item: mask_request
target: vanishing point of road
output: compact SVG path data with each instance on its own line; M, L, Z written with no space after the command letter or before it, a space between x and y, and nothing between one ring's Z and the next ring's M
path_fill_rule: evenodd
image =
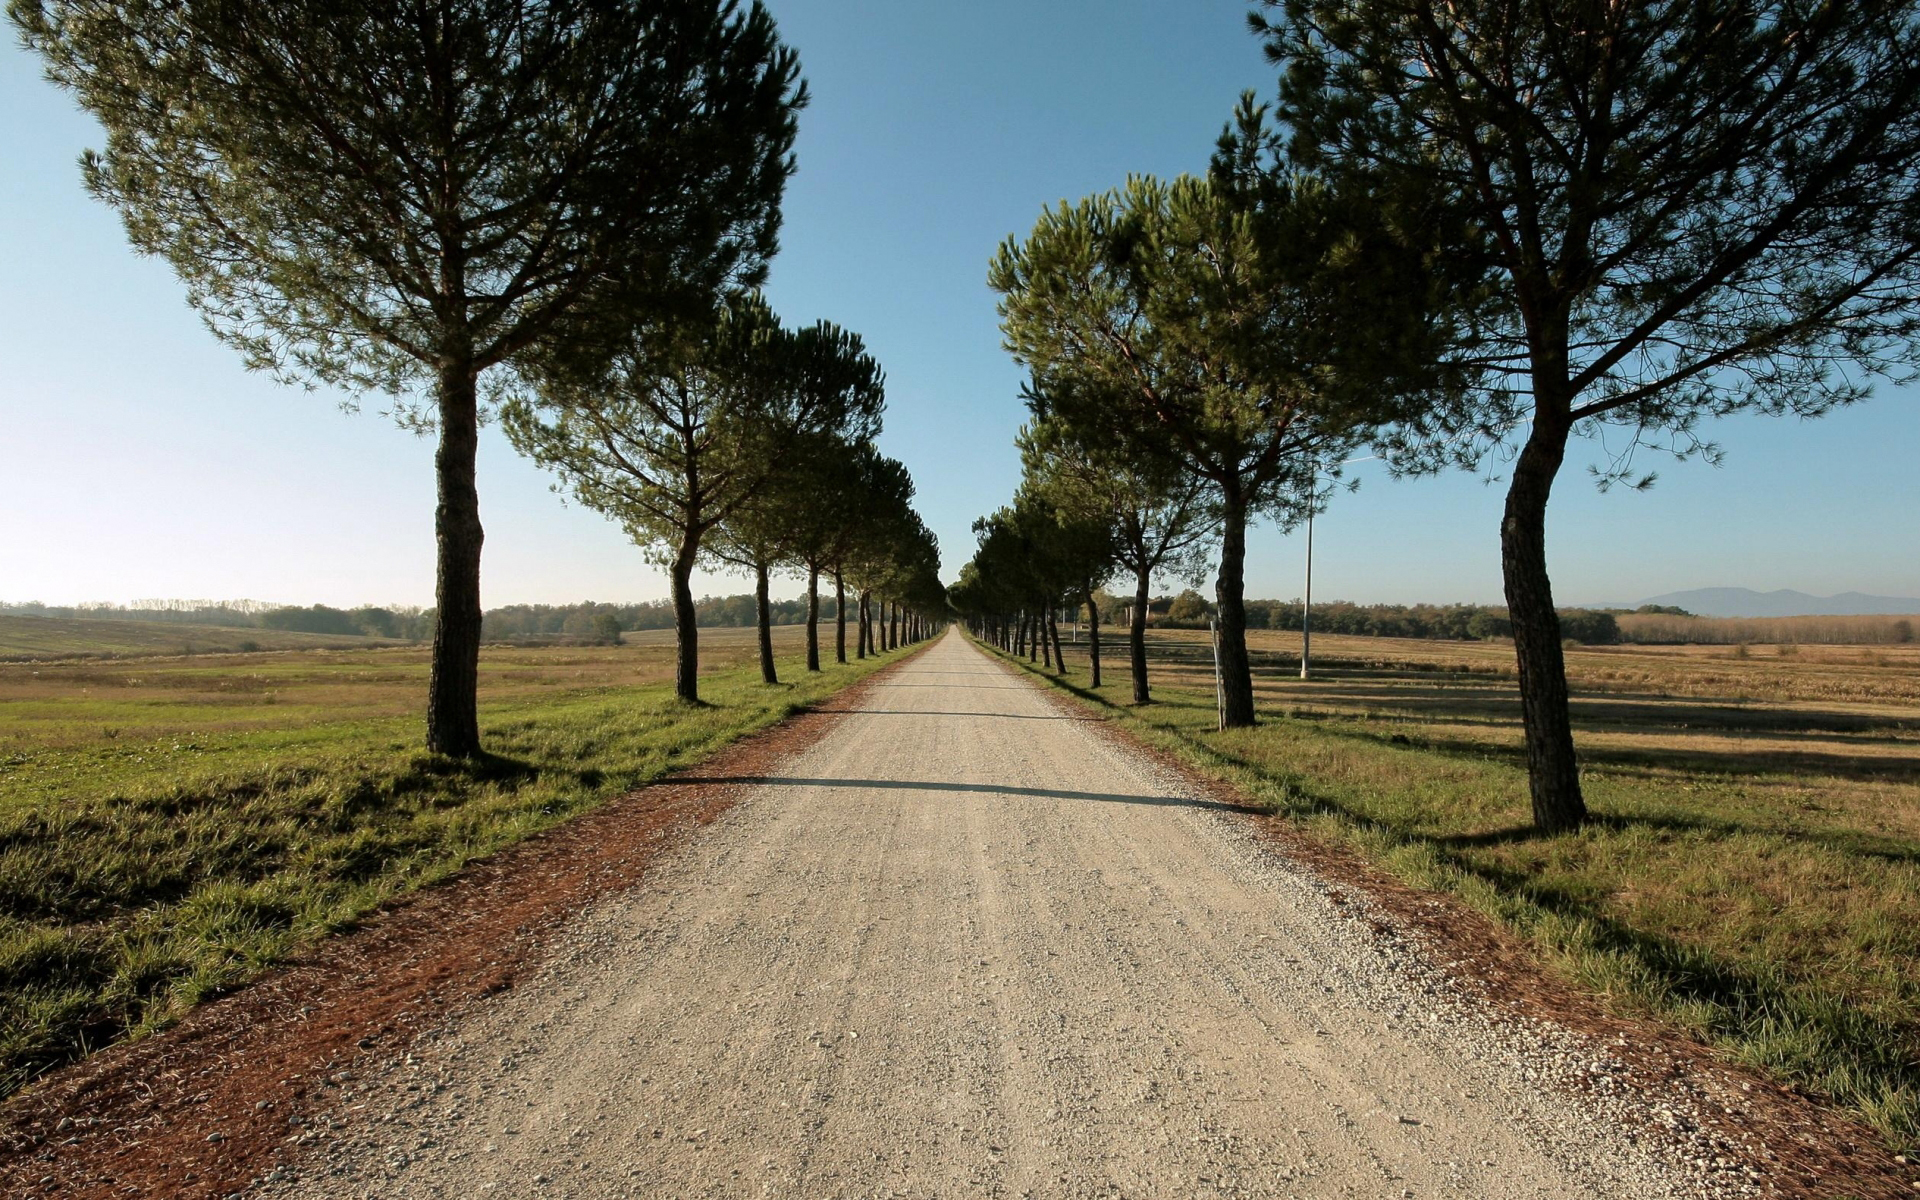
M1636 1197L1698 1194L1629 1137L1601 1098L1547 1086L1526 1061L1528 1041L1464 1012L1413 944L1381 938L1321 881L1183 781L953 632L873 685L862 703L654 869L641 886L603 899L559 934L546 967L511 991L472 1005L390 1069L409 1082L349 1118L334 1148L299 1165L268 1190L274 1195L418 1197Z

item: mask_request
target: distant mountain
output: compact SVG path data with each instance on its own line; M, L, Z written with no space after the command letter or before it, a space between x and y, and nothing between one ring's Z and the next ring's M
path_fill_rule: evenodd
M1903 614L1920 614L1920 599L1909 597L1890 597L1848 592L1829 597L1819 597L1792 590L1760 592L1751 589L1722 587L1680 591L1650 598L1640 603L1677 606L1699 615L1727 617L1825 616Z

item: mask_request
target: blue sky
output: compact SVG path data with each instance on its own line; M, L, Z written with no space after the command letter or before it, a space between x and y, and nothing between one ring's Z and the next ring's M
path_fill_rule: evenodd
M910 466L951 576L972 552L970 521L1006 501L1018 479L1019 373L1001 349L985 262L1001 238L1028 230L1042 207L1121 183L1128 173L1200 170L1240 91L1272 92L1272 75L1244 26L1241 0L920 4L774 0L771 6L813 85L769 295L790 323L829 318L862 333L888 370L890 403L884 448ZM431 602L431 442L397 430L373 410L344 414L336 394L301 392L251 374L202 328L165 265L131 254L114 215L82 193L75 158L99 133L9 40L0 57L0 600L65 602L163 597L250 598L300 603ZM1682 588L1717 585L1920 596L1920 406L1913 392L1886 388L1868 405L1810 423L1736 419L1713 428L1727 465L1665 464L1651 492L1597 494L1581 469L1594 455L1579 446L1550 509L1549 552L1563 602L1627 601ZM1316 528L1316 596L1371 601L1497 600L1500 490L1466 474L1399 483L1362 464L1360 492L1341 496ZM489 430L480 460L486 604L662 597L666 581L605 519L551 495L546 478ZM1250 539L1249 594L1297 596L1301 540L1261 529ZM745 580L704 579L711 591L746 591Z

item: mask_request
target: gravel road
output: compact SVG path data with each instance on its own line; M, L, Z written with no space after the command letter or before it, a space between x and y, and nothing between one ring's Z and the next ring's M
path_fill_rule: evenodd
M1340 897L1168 773L952 633L878 684L865 702L631 890L582 913L536 978L473 1007L399 1059L344 1076L337 1111L308 1130L313 1152L264 1187L275 1196L523 1197L1627 1197L1744 1195L1751 1188L1737 1163L1654 1136L1686 1117L1592 1084L1610 1069L1605 1045L1536 1024L1523 1028L1487 1017L1411 942L1352 915L1360 900Z

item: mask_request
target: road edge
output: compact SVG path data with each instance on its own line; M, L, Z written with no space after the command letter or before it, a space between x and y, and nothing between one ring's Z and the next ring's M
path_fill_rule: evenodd
M938 642L937 634L812 706L718 748L712 753L472 864L434 885L406 894L344 933L324 939L231 994L198 1006L171 1027L146 1039L116 1044L48 1075L0 1105L0 1195L90 1200L130 1194L223 1197L238 1194L327 1134L330 1110L361 1056L396 1055L457 1007L510 988L533 969L566 919L600 897L638 885L658 860L729 809L751 783L703 781L711 777L748 778L817 741L875 686Z
M1211 769L1205 748L1171 732L1165 736L1190 754L1150 743L1132 729L1123 709L1085 695L1077 683L962 632L969 642L1017 677L1029 678L1053 703L1088 718L1107 737L1178 777L1197 794L1239 811L1223 818L1243 822L1271 852L1337 885L1350 888L1422 942L1432 957L1503 1018L1514 1021L1545 1021L1592 1037L1625 1041L1625 1057L1645 1088L1668 1088L1703 1075L1723 1091L1737 1093L1744 1110L1737 1116L1702 1108L1701 1119L1735 1144L1758 1141L1765 1150L1763 1185L1785 1200L1898 1200L1920 1194L1910 1168L1896 1162L1877 1134L1845 1111L1734 1062L1656 1018L1618 1014L1556 973L1531 944L1453 895L1406 884L1350 847L1328 842L1252 798L1232 779Z

